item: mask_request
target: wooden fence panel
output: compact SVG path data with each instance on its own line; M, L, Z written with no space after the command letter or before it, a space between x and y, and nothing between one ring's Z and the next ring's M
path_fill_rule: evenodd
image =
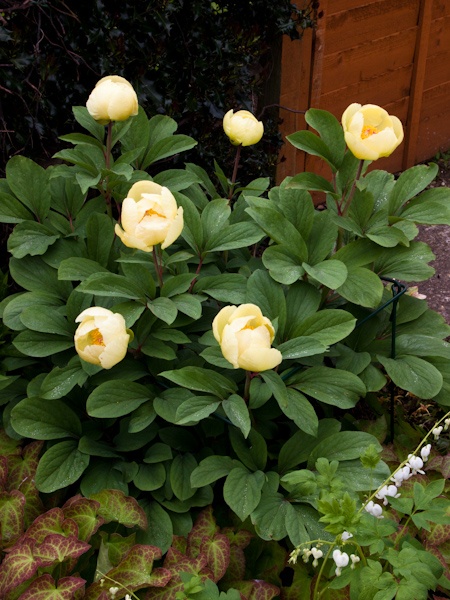
M438 152L450 149L450 2L446 0L337 0L320 0L319 11L321 15L315 30L301 40L284 42L281 70L281 104L294 110L304 111L311 107L329 110L339 119L347 106L353 102L378 104L402 120L405 130L405 142L388 158L376 162L373 168L381 168L396 172L432 157ZM277 176L279 181L302 170L313 170L326 176L327 172L315 158L307 157L287 143L282 150ZM302 116L280 110L282 121L281 131L284 136L307 126Z

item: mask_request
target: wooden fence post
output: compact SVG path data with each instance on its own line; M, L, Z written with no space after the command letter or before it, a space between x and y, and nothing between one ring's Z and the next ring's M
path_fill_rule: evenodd
M433 0L421 0L413 68L407 120L405 131L405 144L403 156L403 169L407 169L415 164L419 128L421 115L422 99L424 87L425 73L432 16L432 6Z

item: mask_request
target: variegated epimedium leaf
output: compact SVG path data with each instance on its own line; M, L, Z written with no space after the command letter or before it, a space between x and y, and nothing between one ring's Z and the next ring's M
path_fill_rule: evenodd
M134 498L125 495L122 491L115 489L108 489L91 495L91 499L99 503L98 514L107 522L114 521L122 524L128 527L133 527L137 526L144 530L147 526L147 519L144 511Z
M46 564L61 563L70 558L77 558L86 552L91 546L87 543L78 539L74 536L67 537L57 533L53 533L46 536L43 542L36 547L35 550L36 555Z
M105 574L109 579L114 581L116 585L130 591L135 591L152 585L151 578L153 562L162 556L160 549L153 546L135 544L118 566L113 568ZM97 600L102 590L103 583L99 580L87 587L85 598L87 600Z
M211 538L204 537L200 548L200 552L206 555L208 562L208 568L213 572L213 581L218 582L224 576L227 571L230 559L230 542L226 535L219 533L217 533Z
M84 498L80 495L71 498L63 505L62 509L66 518L70 519L76 523L78 528L78 536L80 540L88 542L92 536L104 522L104 519L97 514L100 506L99 502L92 499Z
M10 591L32 578L42 564L42 560L34 554L35 541L29 538L25 538L22 543L18 544L11 548L4 558L0 566L0 597L5 598Z
M86 581L80 577L71 576L63 577L56 582L50 574L46 573L36 578L21 596L21 600L70 600L76 596L76 592L83 587Z
M16 541L24 531L24 511L26 498L22 492L13 489L9 492L5 491L0 491L0 521L2 525L2 546L7 547Z

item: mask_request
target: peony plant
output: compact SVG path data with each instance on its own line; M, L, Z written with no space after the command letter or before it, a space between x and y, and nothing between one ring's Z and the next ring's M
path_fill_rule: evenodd
M372 121L372 113L354 106L341 123L325 110L309 109L305 119L316 132L300 131L288 137L294 146L322 158L330 169L330 179L302 172L273 187L268 178L240 182L240 139L229 137L238 147L234 172L230 180L216 162L212 174L189 162L183 169L170 169L170 158L196 145L192 137L176 134L177 124L169 117L130 110L128 120L114 113L91 115L91 100L86 107L74 107L75 119L86 132L63 135L61 140L74 146L55 153L60 162L45 169L21 155L11 158L0 186L0 221L15 225L9 237L11 288L0 307L6 333L2 351L2 423L8 437L43 442L35 479L39 493L63 496L69 487L91 499L104 489L115 489L136 499L150 524L137 541L168 553L175 536L188 536L200 511L212 506L226 523L249 530L260 544L278 543L276 552L283 567L288 549L331 537L322 517L337 518L335 537L351 529L353 508L389 482L390 466L378 457L392 416L378 397L388 381L440 410L449 405L450 355L446 341L450 328L422 299L402 293L391 299L397 282L423 281L432 275L432 251L416 239L419 224L450 223L448 188L426 189L436 175L436 165L412 167L398 177L369 167L369 158L354 153L347 129L363 143L368 138L381 156L393 151L401 133L394 118ZM365 425L359 417L371 409L383 416L378 427ZM356 562L336 554L343 576ZM321 193L327 210L316 209L310 192ZM360 109L367 128L353 123ZM349 508L348 514L333 514L335 505ZM401 417L389 426L402 429ZM382 132L391 127L396 141ZM313 559L321 561L317 547Z

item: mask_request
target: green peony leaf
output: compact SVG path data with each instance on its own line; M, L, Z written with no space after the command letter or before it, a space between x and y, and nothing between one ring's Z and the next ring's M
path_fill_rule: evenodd
M397 214L399 210L405 203L427 187L434 179L438 171L438 166L432 163L429 165L417 165L402 172L393 187L388 199L389 205L389 214L393 215Z
M57 443L49 448L40 459L36 474L36 485L39 490L44 493L50 493L62 488L66 488L77 481L88 466L90 458L88 455L82 453L78 450L76 441L69 440Z
M198 465L197 461L191 453L186 453L184 454L178 454L173 460L170 467L170 480L172 491L179 500L184 501L190 499L195 494L196 489L191 486L190 478L192 473Z
M344 263L337 260L326 260L313 266L303 263L303 267L310 277L327 287L334 290L345 283L347 276L347 268Z
M236 389L236 384L231 380L213 370L197 367L183 367L179 369L171 371L165 371L159 374L161 376L180 386L191 390L200 391L224 399L229 393L233 393Z
M89 294L93 294L98 296L111 297L117 298L118 297L136 300L142 300L145 296L145 291L124 276L107 272L93 273L77 287L77 291Z
M318 458L325 458L329 461L336 461L340 462L357 459L362 455L368 446L374 445L378 453L382 451L382 447L374 436L366 432L354 431L340 431L329 436L317 444L312 451L308 459L308 468L313 469Z
M401 211L400 216L416 223L433 225L442 224L450 225L450 189L447 187L440 187L427 190L415 198L411 199Z
M14 346L22 353L28 356L37 357L44 357L52 355L73 347L74 342L72 338L68 338L67 334L63 336L54 334L27 330L19 333L13 341Z
M299 429L312 436L316 436L318 433L318 419L315 411L313 407L303 394L292 388L287 388L288 400L287 405L280 406L286 416L294 422Z
M214 455L203 459L197 467L191 472L191 486L198 488L208 485L229 474L232 469L236 466L236 461L227 456L220 456Z
M292 253L290 247L279 245L273 245L265 248L262 258L264 266L268 269L271 276L274 280L285 285L290 285L299 280L304 273L304 269L301 264L300 260Z
M344 283L335 290L351 303L370 308L375 308L381 303L384 287L382 282L378 276L372 271L364 267L350 267L348 271L347 277Z
M17 198L32 212L41 223L45 220L50 210L51 198L49 187L49 172L30 159L22 156L13 156L8 162L6 166L6 178L8 185Z
M434 365L416 356L407 355L399 356L393 359L378 355L377 357L379 361L384 367L388 375L399 388L409 391L416 396L422 399L430 399L437 395L441 389L443 384L443 379L442 375Z
M308 317L298 324L292 332L293 337L308 336L313 338L326 345L331 345L343 339L353 331L357 320L349 313L340 309L324 309Z
M243 248L245 248L260 241L264 236L264 232L255 224L251 222L242 222L235 224L222 227L221 230L210 236L207 240L204 248L206 252L221 251Z
M86 408L89 415L93 417L104 418L120 417L130 413L152 397L152 394L146 386L125 380L115 380L106 381L95 388L88 398L86 404Z
M341 408L352 408L366 393L366 389L359 377L347 371L319 366L317 367L312 367L293 376L291 385L305 394L323 402Z
M11 413L11 423L13 427L19 434L33 439L44 440L50 440L68 437L77 437L81 436L81 424L77 414L63 402L59 400L50 401L39 398L25 398L18 403L13 409Z
M62 368L56 367L45 377L41 384L40 397L44 399L52 400L64 397L77 385L81 387L87 379L88 375L82 368L78 357L77 360L72 364Z
M240 429L245 439L248 435L251 428L251 424L249 411L247 405L242 397L236 394L232 394L226 399L222 401L222 406L227 416L233 424Z
M253 473L242 467L238 467L231 470L225 481L223 492L225 501L238 516L243 521L255 510L259 503L261 498L261 491L265 481L265 477L263 472L259 470Z
M18 223L30 220L34 217L29 210L18 200L11 194L4 192L0 192L0 222L5 223Z

